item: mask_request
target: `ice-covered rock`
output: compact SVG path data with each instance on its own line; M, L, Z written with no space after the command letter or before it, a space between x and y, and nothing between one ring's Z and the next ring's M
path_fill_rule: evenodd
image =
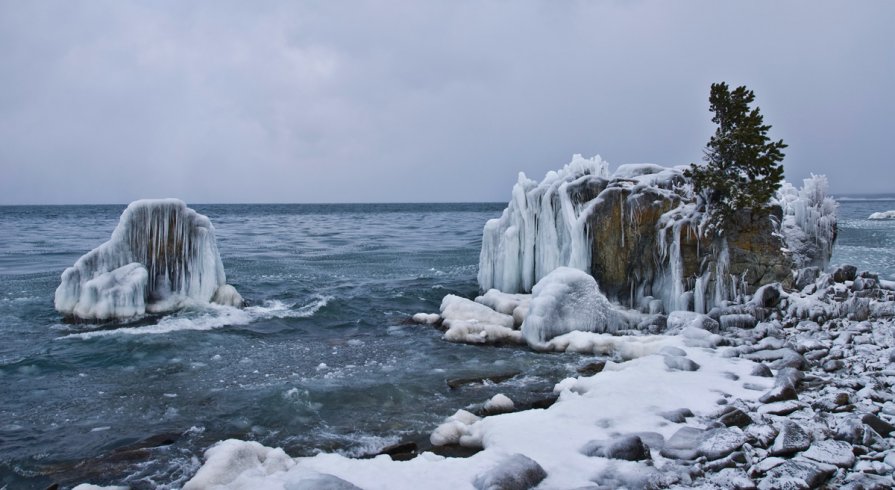
M506 293L526 292L556 267L566 266L591 273L609 300L654 313L687 310L705 313L726 301L736 300L769 283L791 284L794 255L800 267L812 263L827 264L835 236L835 202L826 196L825 177L808 179L801 191L789 186L780 192L780 205L773 203L765 209L737 211L731 227L722 233L711 231L697 197L683 173L684 167L667 168L650 164L623 165L610 175L607 164L598 157L588 160L576 155L572 162L537 183L521 175L513 189L512 198L500 218L490 220L484 227L478 279L483 292L493 288Z
M871 214L868 218L870 220L882 220L895 219L895 210L889 210L891 211L879 212L875 212Z
M209 219L189 208L182 201L173 199L135 201L126 208L110 240L83 256L71 267L64 271L55 294L55 308L68 317L80 320L103 320L134 317L149 312L166 312L191 304L212 302L233 306L243 306L244 300L232 286L228 285L216 243L214 229Z
M797 268L812 266L818 266L822 269L826 267L832 254L832 248L837 235L836 201L827 196L828 182L826 176L812 174L810 178L804 179L802 189L797 189L789 183L783 184L777 194L777 198L783 208L784 214L781 225L788 248L793 253L793 262Z
M453 295L448 295L443 298L440 308L441 312L442 324L446 331L443 337L447 341L469 343L499 343L504 342L521 343L522 335L520 331L514 329L515 322L512 316L500 313L484 305L468 299Z
M534 286L529 312L521 328L523 337L530 346L537 349L546 349L548 341L556 337L573 331L602 333L615 331L624 324L612 305L600 291L594 278L588 274L579 270L567 267L561 267L554 270Z

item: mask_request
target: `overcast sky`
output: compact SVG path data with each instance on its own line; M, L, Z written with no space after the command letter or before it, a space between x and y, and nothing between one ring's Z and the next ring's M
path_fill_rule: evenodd
M895 123L895 2L667 1L370 1L247 2L205 1L0 1L0 203L125 203L142 197L179 197L191 203L250 202L356 202L507 201L519 170L536 179L568 162L572 154L600 155L613 164L644 162L672 165L699 161L712 128L707 100L712 81L752 88L772 134L789 144L784 162L787 180L799 183L812 172L828 175L833 192L895 192Z

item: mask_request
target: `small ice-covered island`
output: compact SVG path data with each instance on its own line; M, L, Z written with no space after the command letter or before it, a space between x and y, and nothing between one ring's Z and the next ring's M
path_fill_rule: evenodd
M891 220L889 219L895 220L895 210L888 211L880 212L875 212L870 215L867 219L874 220Z
M168 312L191 305L212 303L241 307L245 301L232 285L228 285L216 242L214 227L208 218L187 207L185 203L177 199L151 199L135 201L126 208L109 240L80 258L62 273L61 282L55 293L55 308L68 319L74 321L100 321L131 318L150 313Z

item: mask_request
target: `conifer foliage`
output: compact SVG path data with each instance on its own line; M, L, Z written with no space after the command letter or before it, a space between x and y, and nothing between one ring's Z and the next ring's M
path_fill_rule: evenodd
M712 84L710 94L710 109L714 114L712 120L718 127L704 150L705 165L692 164L684 174L692 180L695 191L703 198L714 223L724 229L731 224L735 213L739 209L759 209L765 206L783 182L783 149L788 146L781 140L774 142L766 135L771 126L764 123L758 107L750 108L755 97L753 92L742 85L731 92L726 82Z

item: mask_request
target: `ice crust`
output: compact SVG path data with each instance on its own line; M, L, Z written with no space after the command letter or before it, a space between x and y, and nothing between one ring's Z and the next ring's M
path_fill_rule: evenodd
M895 219L895 210L891 210L889 211L879 212L875 212L871 214L868 218L870 220L880 220Z
M209 219L187 207L185 203L176 199L137 200L126 207L110 240L78 259L74 265L64 271L55 294L55 307L62 314L82 320L103 320L134 317L149 312L166 312L192 304L213 302L230 306L242 306L244 301L235 288L226 284L226 278L216 243L214 229Z
M622 323L608 300L600 291L594 278L585 272L568 267L559 267L551 272L537 283L533 289L529 312L521 328L522 334L529 346L543 350L548 349L548 341L558 336L574 331L603 333L616 331Z

